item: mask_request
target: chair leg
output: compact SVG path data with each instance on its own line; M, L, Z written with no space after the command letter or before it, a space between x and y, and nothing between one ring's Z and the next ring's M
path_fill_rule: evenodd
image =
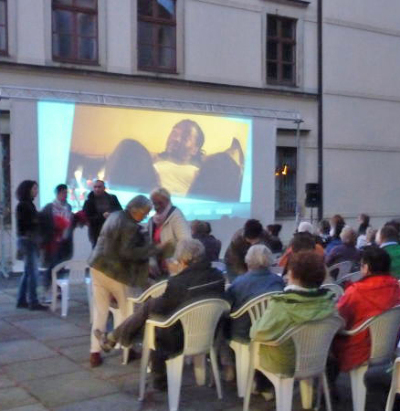
M307 410L312 408L313 392L313 378L309 379L300 380L300 390L301 396L302 408Z
M51 311L54 312L55 312L57 308L57 281L54 281L53 279L52 286L52 294Z
M177 411L179 407L179 403L181 386L181 382L183 369L184 359L184 354L173 358L166 361L167 372L168 386L168 393L169 411Z
M140 367L140 371L139 392L139 401L143 401L144 399L146 381L147 375L147 371L149 360L150 354L150 350L147 344L143 344L142 355Z
M69 284L67 283L60 283L61 291L61 315L62 317L66 317L68 313L69 295Z
M123 358L122 363L123 365L127 365L128 364L129 356L130 347L126 347L124 346L122 347L123 351Z
M250 362L247 376L246 389L244 399L243 407L243 411L248 411L249 409L250 400L253 382L254 380L255 370L254 365Z
M248 345L244 344L235 343L230 346L235 352L236 376L238 395L238 397L243 398L245 394L247 379L247 374L249 366L250 356L250 350Z
M222 399L222 391L221 380L218 366L218 362L216 353L214 347L211 347L210 352L210 359L214 377L217 390L217 394L219 399Z
M286 378L282 379L277 379L272 383L274 383L276 398L276 409L280 411L291 411L292 409L293 391L294 379L290 378Z
M325 371L322 375L322 384L325 398L326 410L328 411L332 411L332 406L329 388L328 382Z
M365 411L366 393L366 389L364 381L364 377L367 370L369 366L361 366L361 367L351 370L350 373L351 384L353 404L353 411Z
M205 354L202 354L194 356L193 357L194 372L195 376L196 384L200 386L204 386L206 382L206 358Z
M392 376L391 385L386 404L385 411L392 411L396 394L396 393L400 392L399 387L400 389L400 382L398 381L399 377L399 373L400 363L398 359L397 359L393 365L393 371Z

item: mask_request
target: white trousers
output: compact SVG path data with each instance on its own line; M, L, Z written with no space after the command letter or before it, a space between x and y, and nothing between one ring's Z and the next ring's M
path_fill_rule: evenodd
M93 353L100 352L101 348L98 340L94 335L94 330L98 329L104 333L106 330L106 326L109 313L110 300L112 295L116 299L123 319L127 318L128 314L128 307L127 298L131 296L131 288L108 277L100 271L91 268L92 283L93 291L93 320L91 336L91 343L90 352Z

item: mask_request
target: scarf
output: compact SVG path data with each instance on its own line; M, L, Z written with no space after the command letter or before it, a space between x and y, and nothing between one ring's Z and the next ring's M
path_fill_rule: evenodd
M160 213L156 213L152 218L155 225L157 227L163 224L165 221L168 215L168 214L172 207L172 205L170 202L169 205Z

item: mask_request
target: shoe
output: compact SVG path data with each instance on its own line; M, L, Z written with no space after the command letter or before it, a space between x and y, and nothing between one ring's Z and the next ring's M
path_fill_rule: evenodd
M29 309L33 311L46 311L50 308L47 306L45 306L39 303L29 304Z
M91 352L89 361L92 368L99 367L102 363L103 361L99 352L94 352L96 353L92 353Z
M29 308L29 304L25 301L21 301L23 302L19 302L16 304L16 308Z
M105 352L109 352L110 351L115 347L116 343L117 342L110 338L109 337L110 334L108 334L99 330L97 329L93 331L96 338L97 338L103 351Z

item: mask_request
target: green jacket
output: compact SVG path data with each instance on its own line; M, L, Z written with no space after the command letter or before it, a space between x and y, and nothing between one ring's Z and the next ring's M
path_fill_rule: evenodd
M280 337L284 332L293 327L309 321L324 319L336 312L333 292L321 289L306 292L291 290L271 297L266 310L261 318L251 327L250 336L253 339L259 341L273 341ZM292 376L295 368L295 349L293 341L290 339L279 346L275 347L262 346L260 350L261 360L262 367L273 373L288 376Z
M383 247L383 249L390 255L391 263L391 274L395 277L399 279L400 279L400 245L398 244L393 244Z

